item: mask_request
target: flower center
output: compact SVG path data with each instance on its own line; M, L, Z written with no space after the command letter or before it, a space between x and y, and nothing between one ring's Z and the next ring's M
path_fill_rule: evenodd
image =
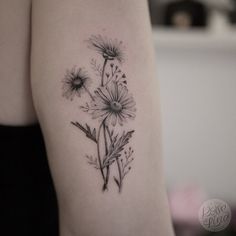
M122 110L122 106L119 102L113 101L110 103L110 107L113 112L120 112Z
M103 56L104 58L109 60L113 60L116 56L115 52L109 49L107 49L103 54Z
M83 81L80 77L76 77L73 82L74 87L77 89L81 88L83 85Z

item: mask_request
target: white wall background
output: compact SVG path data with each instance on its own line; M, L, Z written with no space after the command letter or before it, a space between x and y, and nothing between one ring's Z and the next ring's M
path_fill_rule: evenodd
M236 39L235 34L230 35L216 36L200 32L192 34L178 33L178 34L159 31L155 31L154 36L157 61L157 68L158 78L160 82L161 96L163 135L163 155L165 167L167 183L169 187L188 184L197 184L206 190L210 197L220 198L236 205Z

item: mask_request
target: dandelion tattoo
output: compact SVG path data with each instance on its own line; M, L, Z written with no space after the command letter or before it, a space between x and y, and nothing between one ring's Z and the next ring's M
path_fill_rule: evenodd
M95 75L99 78L99 83L93 92L90 91L92 80L85 69L73 67L72 69L67 71L63 80L63 95L66 99L73 100L75 96L80 97L86 93L89 100L84 104L79 106L82 111L87 113L92 119L97 121L97 127L93 128L87 124L82 124L77 121L71 121L71 124L76 127L85 134L87 138L91 140L94 144L96 148L96 156L86 154L86 158L89 164L99 171L103 181L102 188L103 191L108 190L108 186L111 178L117 186L120 193L122 189L124 179L131 169L131 164L134 159L133 156L134 151L131 147L127 147L133 135L134 130L125 130L123 125L129 121L134 119L136 110L134 98L129 92L127 85L126 75L121 70L120 65L124 60L124 49L122 41L107 38L100 35L93 35L86 41L88 48L93 50L98 53L97 57L100 64L93 58L90 63ZM97 77L93 81L97 84Z

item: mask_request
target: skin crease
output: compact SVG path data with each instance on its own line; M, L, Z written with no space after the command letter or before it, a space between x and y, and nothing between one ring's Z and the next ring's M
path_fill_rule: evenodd
M0 103L1 109L0 122L12 124L29 124L39 120L45 138L49 162L58 197L60 216L60 236L146 236L173 236L162 170L160 130L159 97L158 82L155 77L154 60L151 31L146 0L128 0L32 0L32 32L31 52L29 52L30 39L29 34L30 2L25 0L1 0L0 5L1 17L7 18L7 11L15 11L7 24L0 20L0 39L1 61L0 65L1 81L0 92L1 96ZM83 95L72 102L62 97L62 80L67 70L75 66L90 68L90 59L97 56L96 52L88 48L85 42L90 36L99 34L122 40L125 46L125 60L121 67L127 76L129 88L135 98L137 110L135 120L126 124L125 130L135 129L135 133L130 142L135 152L135 159L132 165L132 170L125 180L121 195L115 185L109 184L109 192L101 192L102 180L98 172L89 165L84 156L88 153L97 153L90 140L86 139L85 135L69 123L73 121L87 122L88 116L78 108L80 102L86 102L89 98ZM31 54L31 62L29 63L29 54ZM13 24L16 31L12 30ZM31 97L31 92L33 96L33 103ZM36 109L37 119L34 111Z

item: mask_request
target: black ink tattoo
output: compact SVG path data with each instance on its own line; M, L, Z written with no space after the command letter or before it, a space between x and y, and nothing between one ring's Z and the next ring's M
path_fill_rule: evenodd
M71 71L67 70L65 77L63 81L63 96L71 100L73 100L74 96L76 95L81 98L81 94L85 91L88 93L92 100L94 100L93 96L92 96L87 87L88 87L91 80L88 76L86 72L81 68L77 69L74 66Z
M91 93L89 89L92 79L84 69L75 67L66 72L63 82L63 96L69 100L73 100L75 96L81 97L83 93L87 93L90 100L79 108L88 114L93 119L98 121L98 127L92 128L87 124L82 124L77 121L70 122L81 131L95 144L97 151L97 156L86 155L87 162L101 173L103 182L102 191L108 190L108 185L110 178L112 165L117 169L117 175L112 177L118 188L121 193L124 177L128 174L131 169L131 162L134 160L132 147L125 149L127 145L132 137L134 130L126 131L127 130L119 131L128 120L134 120L136 111L134 98L128 91L126 74L122 72L120 65L124 60L124 49L122 41L109 39L100 35L93 36L86 40L89 48L95 50L101 56L98 58L102 59L102 64L97 63L97 60L93 58L90 63L95 75L100 78L99 86Z

